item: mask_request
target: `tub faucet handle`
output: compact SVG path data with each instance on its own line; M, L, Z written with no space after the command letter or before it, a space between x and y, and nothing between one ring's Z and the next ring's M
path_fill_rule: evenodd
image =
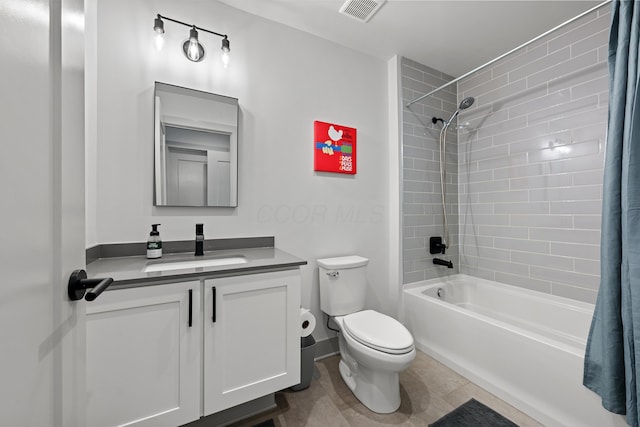
M429 238L429 243L430 253L433 254L445 254L446 249L447 247L445 243L444 244L441 236L433 236Z

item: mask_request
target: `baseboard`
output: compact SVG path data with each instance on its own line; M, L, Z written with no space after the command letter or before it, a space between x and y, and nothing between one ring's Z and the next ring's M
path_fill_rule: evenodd
M227 426L236 422L270 410L278 408L275 400L274 393L268 395L225 410L199 419L181 427L220 427Z
M316 341L316 345L315 360L319 360L339 353L338 337L334 336L321 341Z

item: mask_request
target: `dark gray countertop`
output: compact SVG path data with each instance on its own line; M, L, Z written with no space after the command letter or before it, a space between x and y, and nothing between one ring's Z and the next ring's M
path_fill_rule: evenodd
M296 268L308 262L288 253L272 247L265 248L249 248L211 251L205 252L204 256L195 256L191 253L180 253L168 254L159 259L148 259L144 256L135 256L104 258L100 258L88 264L86 269L88 278L112 277L115 282L109 287L112 289L121 287L142 286L154 283L163 283L184 281L197 279L249 274L261 272ZM247 259L247 263L207 267L186 268L178 270L143 272L144 268L149 264L194 261L216 258L236 257L241 255Z

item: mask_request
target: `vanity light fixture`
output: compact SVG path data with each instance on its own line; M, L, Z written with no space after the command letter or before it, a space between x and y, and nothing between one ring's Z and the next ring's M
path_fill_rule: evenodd
M164 16L158 14L154 21L154 30L156 34L156 46L158 50L162 50L164 43L164 20L170 21L190 28L189 33L189 37L183 44L183 51L187 59L194 62L201 62L205 55L205 50L203 46L199 41L198 36L198 30L218 36L222 38L222 61L225 68L228 66L229 61L230 43L227 35L218 33L213 31Z

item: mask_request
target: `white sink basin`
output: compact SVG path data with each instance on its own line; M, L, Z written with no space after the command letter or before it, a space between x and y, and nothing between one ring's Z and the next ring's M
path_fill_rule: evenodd
M142 272L152 272L176 270L182 269L197 268L212 267L247 263L247 259L242 256L233 256L235 257L219 258L186 261L178 262L158 263L150 264L143 268Z

